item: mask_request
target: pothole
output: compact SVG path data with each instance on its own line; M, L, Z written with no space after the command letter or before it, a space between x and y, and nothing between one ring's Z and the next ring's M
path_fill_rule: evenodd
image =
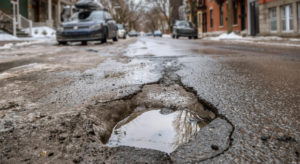
M140 92L135 95L119 100L105 103L101 103L95 106L89 107L86 113L88 117L93 119L95 132L104 144L111 147L122 146L128 146L140 148L144 148L157 150L168 153L172 152L179 146L187 142L198 133L199 130L216 118L216 114L204 107L198 100L195 94L186 91L183 87L175 83L173 84L157 84L145 85Z
M178 146L189 141L189 140L196 135L199 130L207 124L205 121L202 121L200 116L193 112L185 110L174 111L170 109L162 108L164 109L155 109L137 108L130 116L121 121L114 127L113 132L107 144L105 145L114 147L119 146L128 146L158 150L163 152L170 153L174 151Z
M142 86L140 91L122 98L115 100L98 103L94 105L89 106L84 114L91 126L87 126L89 134L96 135L104 147L114 152L110 158L113 159L121 159L129 161L140 159L141 156L146 158L150 161L162 156L168 157L168 160L178 163L195 163L216 157L228 150L232 142L231 136L234 130L233 125L224 116L220 115L214 107L204 100L199 99L194 90L182 84L179 77L175 73L180 67L176 62L166 62L163 76L157 83L147 84Z

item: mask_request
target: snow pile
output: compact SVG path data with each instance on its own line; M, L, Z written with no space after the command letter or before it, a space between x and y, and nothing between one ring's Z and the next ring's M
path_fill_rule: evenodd
M32 30L32 37L35 38L54 38L56 35L56 31L53 29L49 27L44 26L42 27L33 27ZM24 31L28 33L30 33L30 29L25 29Z
M242 39L242 37L238 35L237 35L233 32L229 34L225 33L224 33L217 37L213 37L209 39L213 40L229 40Z
M22 47L29 46L31 45L45 43L50 41L48 40L42 40L38 39L40 40L23 41L18 43L8 43L3 46L0 46L0 50L4 50L13 48L18 47Z
M16 40L18 40L18 38L14 36L7 33L0 33L0 41Z
M163 34L163 38L171 38L171 35L169 34Z
M5 49L10 49L14 46L13 45L12 43L8 43L8 44L3 45L5 46L0 46L0 50Z

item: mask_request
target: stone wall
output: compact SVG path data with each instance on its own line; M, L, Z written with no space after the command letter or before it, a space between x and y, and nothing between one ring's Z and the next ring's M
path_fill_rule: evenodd
M273 1L265 3L261 3L259 6L259 21L260 35L271 35L287 37L300 37L300 33L298 25L298 16L297 12L300 12L300 11L297 11L297 3L300 3L300 0L277 0ZM292 5L293 15L293 21L294 31L292 32L283 32L281 28L281 9L280 7L284 5L287 5L290 4ZM277 32L271 32L270 29L269 10L271 8L273 8L276 7L277 21Z
M12 33L13 33L13 23L12 18L11 20L8 16L7 18L7 14L6 14L2 11L0 9L0 29L7 32Z

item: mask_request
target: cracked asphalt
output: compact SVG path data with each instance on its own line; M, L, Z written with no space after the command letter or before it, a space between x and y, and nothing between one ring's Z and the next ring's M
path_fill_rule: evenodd
M121 40L117 43L110 42L103 44L91 42L87 47L76 44L65 46L59 46L53 41L9 49L0 51L0 163L300 163L300 84L300 48L240 43L227 41L175 40L168 38L153 38L141 37L136 39ZM178 146L176 150L169 154L155 150L123 146L117 147L109 147L105 145L115 125L120 121L132 114L136 108L141 106L147 108L165 108L176 110L188 109L199 114L206 124L189 142Z

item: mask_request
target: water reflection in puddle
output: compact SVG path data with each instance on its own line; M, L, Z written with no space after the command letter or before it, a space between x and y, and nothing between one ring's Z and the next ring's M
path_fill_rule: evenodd
M183 110L172 112L168 110L149 110L147 111L138 111L132 114L128 117L117 124L113 130L113 132L107 144L109 146L115 147L118 146L131 146L140 148L144 148L153 149L169 153L173 152L178 146L186 142L200 130L206 123L199 121L199 117L195 114L188 111Z

